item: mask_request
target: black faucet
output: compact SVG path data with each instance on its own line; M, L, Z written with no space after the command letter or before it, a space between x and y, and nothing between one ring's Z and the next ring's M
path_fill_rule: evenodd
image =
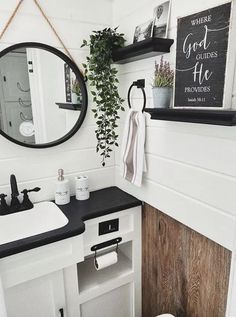
M17 183L15 175L12 174L10 177L10 181L11 191L11 196L10 211L11 212L13 213L19 211L21 206L20 202L18 198L19 194Z
M10 209L11 208L7 205L6 198L8 196L2 193L1 195L0 193L0 215L5 215L9 213Z
M3 194L0 194L0 215L4 215L21 211L28 210L32 208L33 208L33 204L30 200L28 196L29 191L30 192L37 192L41 189L38 187L33 188L35 189L31 189L29 190L25 189L21 192L23 195L23 200L21 204L18 198L19 194L16 178L14 174L10 176L11 194L11 202L9 207L5 199L7 195Z

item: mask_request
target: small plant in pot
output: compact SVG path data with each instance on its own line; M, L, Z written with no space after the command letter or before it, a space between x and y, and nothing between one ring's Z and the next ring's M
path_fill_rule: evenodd
M172 95L173 88L174 72L170 67L170 66L169 62L163 60L163 56L162 56L159 64L155 62L155 67L154 78L152 88L153 86L153 100L154 108L168 108L170 105L170 103Z
M80 104L82 99L81 91L78 80L76 79L72 79L72 87L71 91L72 103L75 104Z

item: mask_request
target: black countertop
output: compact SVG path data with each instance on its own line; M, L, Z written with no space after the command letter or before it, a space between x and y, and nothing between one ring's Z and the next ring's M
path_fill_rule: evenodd
M58 206L69 220L67 225L61 228L27 238L0 245L0 258L2 258L35 248L51 243L55 242L81 234L85 231L84 221L94 218L141 205L141 201L123 191L116 187L111 187L96 191L90 193L90 200L80 201L76 200L75 197L71 197L71 200L69 204L62 206Z

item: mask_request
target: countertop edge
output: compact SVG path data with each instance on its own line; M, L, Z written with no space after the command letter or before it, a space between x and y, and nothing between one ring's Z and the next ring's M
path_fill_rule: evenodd
M53 230L37 235L27 238L11 242L0 246L0 259L15 255L19 253L24 252L53 243L70 238L74 237L81 234L85 231L85 221L100 217L117 212L127 209L133 208L142 205L142 202L136 198L123 191L117 187L114 186L95 191L91 193L95 197L102 193L106 193L106 196L110 198L111 195L107 195L110 192L114 194L122 196L127 198L128 202L120 202L117 204L109 207L101 208L98 210L89 212L89 211L84 214L80 215L77 211L72 211L75 209L76 205L82 202L77 201L72 197L71 205L58 206L66 216L69 221L67 225L61 228ZM77 223L70 224L76 219L73 218L76 218ZM88 202L92 205L92 199ZM68 213L68 211L71 207L71 209ZM71 220L70 218L71 213Z

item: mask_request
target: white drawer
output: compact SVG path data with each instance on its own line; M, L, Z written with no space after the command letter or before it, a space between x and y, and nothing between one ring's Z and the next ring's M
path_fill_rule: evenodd
M40 247L36 248L7 257L0 260L0 272L5 289L16 285L39 277L61 269L84 260L83 243L83 235L79 235L74 237L63 240Z

